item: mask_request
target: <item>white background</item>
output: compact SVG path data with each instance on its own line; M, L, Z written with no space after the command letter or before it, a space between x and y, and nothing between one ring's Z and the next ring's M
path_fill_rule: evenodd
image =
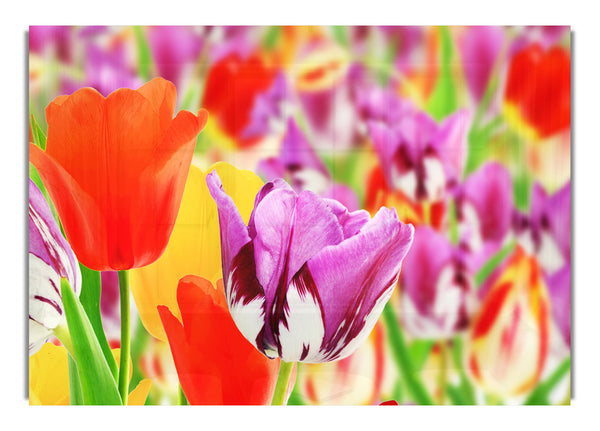
M293 2L252 0L240 1L150 1L104 0L92 2L44 0L3 3L0 31L0 111L1 236L0 243L1 263L0 302L1 331L0 406L3 429L126 429L130 427L149 429L254 429L397 429L523 430L533 426L537 429L599 429L600 389L599 325L600 307L599 198L600 146L599 41L598 14L591 1L584 7L572 1L527 2L523 0L469 1L344 1L306 0ZM131 407L127 408L87 407L73 408L29 407L26 397L27 350L26 345L26 263L27 71L26 33L29 25L60 25L237 24L299 24L480 25L527 25L542 24L571 25L573 33L572 177L573 189L574 331L573 337L574 399L570 407L293 407L287 408L257 407Z

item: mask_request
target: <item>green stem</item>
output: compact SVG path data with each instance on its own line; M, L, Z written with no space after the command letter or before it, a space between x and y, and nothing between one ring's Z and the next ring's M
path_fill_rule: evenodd
M124 405L128 404L127 403L129 376L130 337L130 316L129 293L129 274L127 270L123 270L118 272L120 299L121 336L119 377L118 388Z
M444 339L439 342L440 350L440 372L438 377L439 395L438 404L443 405L445 404L445 400L447 380L447 370L449 363L448 358L449 354L448 350L448 341Z
M294 362L285 362L281 360L280 365L278 377L272 400L272 405L286 405L286 394L290 378L293 370Z
M419 378L416 370L412 361L392 305L388 302L385 306L383 312L383 316L386 326L391 349L399 371L406 384L406 386L415 402L422 405L432 405L433 401Z

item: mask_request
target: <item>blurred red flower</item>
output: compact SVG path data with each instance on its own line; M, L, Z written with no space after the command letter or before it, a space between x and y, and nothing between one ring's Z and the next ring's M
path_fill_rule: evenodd
M570 101L571 93L570 54L568 50L557 46L545 51L540 44L535 43L518 52L513 58L509 69L505 94L504 110L508 121L519 127L532 138L545 138L570 127Z
M257 136L249 138L242 135L249 123L251 118L250 114L257 96L271 87L276 75L276 69L268 67L259 54L254 54L245 59L241 58L239 54L234 52L221 59L210 68L205 85L205 91L201 105L209 111L221 130L227 135L234 140L236 147L246 148L258 142Z

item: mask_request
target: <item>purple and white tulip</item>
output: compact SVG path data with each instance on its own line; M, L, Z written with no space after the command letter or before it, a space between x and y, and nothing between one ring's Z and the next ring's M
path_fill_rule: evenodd
M381 208L373 218L364 210L350 212L337 201L320 197L309 191L297 193L281 178L265 184L256 196L254 208L247 227L234 203L224 190L217 174L213 172L207 175L208 188L218 207L225 292L230 312L242 334L261 352L272 359L278 357L287 362L298 361L312 363L327 362L345 358L356 350L369 335L395 287L403 260L411 245L414 228L400 222L394 209Z
M415 231L414 240L411 250L404 263L401 278L401 322L408 332L416 338L432 338L436 339L447 338L467 327L474 306L473 283L461 255L461 250L454 247L446 237L427 226L419 226Z
M67 278L77 296L81 290L81 275L78 263L70 246L62 235L58 226L42 193L30 178L29 183L29 355L35 354L50 337L57 326L65 322L65 317L60 290L61 278Z
M471 114L465 110L460 110L448 117L439 125L425 112L414 109L409 113L405 113L397 123L391 125L380 121L368 121L369 133L383 170L390 190L401 190L412 202L436 202L443 199L447 190L455 186L463 170L466 154L467 140Z

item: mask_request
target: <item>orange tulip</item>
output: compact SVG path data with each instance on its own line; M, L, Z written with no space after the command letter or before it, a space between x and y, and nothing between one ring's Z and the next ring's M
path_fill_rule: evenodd
M469 371L476 381L488 391L503 396L514 396L523 394L535 386L539 379L548 353L549 337L549 318L550 305L540 268L535 258L526 255L519 246L502 273L487 293L478 314L473 321L469 336L469 344L467 348L467 363Z
M211 282L203 278L189 275L181 279L177 291L177 299L182 318L181 323L166 306L158 305L158 310L168 338L181 386L190 404L200 404L253 405L270 403L276 384L279 367L279 360L271 360L259 352L238 330L228 310L222 280L218 280L216 290Z
M30 143L30 160L36 167L55 205L67 238L80 262L93 270L123 270L143 266L153 262L162 254L168 242L179 208L198 133L203 129L208 117L206 110L200 110L197 116L184 110L172 119L176 100L176 91L174 85L160 77L135 90L120 88L105 98L93 88L83 88L68 96L59 96L45 108L48 126L46 151Z

